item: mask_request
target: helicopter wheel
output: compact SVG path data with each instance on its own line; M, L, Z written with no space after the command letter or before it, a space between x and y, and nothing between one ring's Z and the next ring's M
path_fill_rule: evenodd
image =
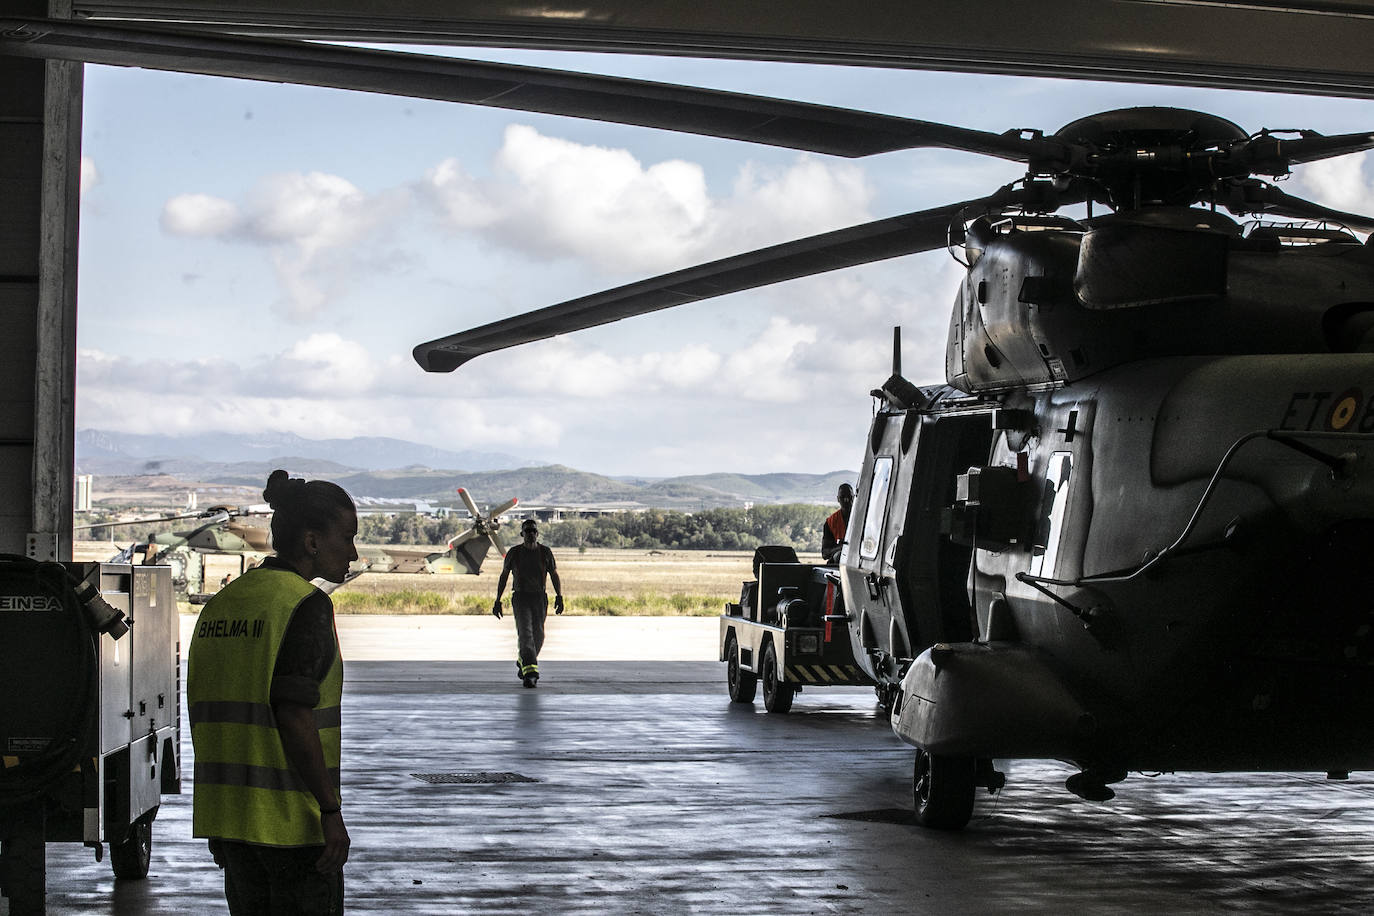
M764 704L767 711L771 713L787 713L791 708L795 693L794 687L779 678L777 672L776 653L773 645L770 641L764 652L762 662L763 668L761 673L763 684Z
M727 683L730 700L735 703L750 704L754 700L758 684L757 674L741 669L737 641L733 633L727 637L725 650L727 661Z
M918 747L916 751L913 776L913 790L916 822L925 827L944 830L958 830L966 826L972 815L975 792L975 762L974 758L933 755Z

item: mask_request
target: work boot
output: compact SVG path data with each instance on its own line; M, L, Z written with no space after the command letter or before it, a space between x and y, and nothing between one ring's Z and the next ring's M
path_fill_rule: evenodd
M527 688L535 688L537 685L537 675L530 674L532 675L526 675L523 679L523 686Z

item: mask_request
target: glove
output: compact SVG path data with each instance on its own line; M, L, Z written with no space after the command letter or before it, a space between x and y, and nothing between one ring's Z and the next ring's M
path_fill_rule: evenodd
M503 615L501 602L499 599L494 602L491 613L496 619L502 619Z
M562 594L555 596L555 611L556 615L561 615L564 611L564 600Z

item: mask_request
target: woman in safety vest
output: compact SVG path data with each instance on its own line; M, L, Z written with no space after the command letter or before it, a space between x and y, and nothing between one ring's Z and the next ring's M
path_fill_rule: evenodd
M263 497L274 510L270 529L276 554L232 581L212 597L199 615L188 651L187 695L194 751L193 834L207 839L216 862L223 870L230 914L335 914L343 911L343 868L351 846L340 805L340 706L343 675L331 599L310 581L343 582L356 553L357 514L350 496L334 482L293 479L278 469L270 475Z

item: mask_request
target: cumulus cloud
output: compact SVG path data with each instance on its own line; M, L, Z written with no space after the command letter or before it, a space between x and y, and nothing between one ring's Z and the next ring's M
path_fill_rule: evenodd
M372 358L361 343L324 332L291 342L280 351L240 363L219 357L204 359L133 359L86 347L78 353L77 417L80 424L121 431L175 435L215 431L250 434L271 431L291 432L310 438L386 436L452 448L550 449L560 441L568 428L558 406L526 398L511 400L492 384L493 396L468 385L455 390L452 377L422 377L407 357Z
M94 161L91 157L82 155L80 163L79 195L83 196L100 181L100 174Z
M226 235L240 224L240 216L237 206L230 201L209 195L192 193L178 195L165 202L160 222L163 230L174 235L197 237L212 237Z
M275 174L261 180L247 195L242 204L199 192L178 195L166 201L161 217L162 228L169 234L252 242L266 247L284 293L280 306L289 317L300 319L316 316L352 274L351 268L363 259L350 256L357 246L380 230L402 207L406 191L389 191L370 196L344 178L320 172Z
M833 164L804 154L784 169L745 164L727 195L712 197L703 167L677 158L645 165L626 150L581 144L543 135L529 126L510 125L488 176L476 177L455 158L437 163L419 182L368 194L344 177L318 171L267 175L239 201L196 191L167 199L160 218L163 231L178 236L264 245L282 291L281 308L290 318L314 318L364 270L378 269L367 244L402 218L414 194L430 204L449 228L503 248L543 259L570 258L614 274L660 272L868 220L873 191L859 165Z
M866 220L873 194L860 167L849 163L832 164L804 155L786 170L766 170L748 163L736 178L731 196L713 200L701 165L681 160L668 160L646 166L626 150L585 145L543 135L527 125L507 127L491 178L475 179L455 160L446 160L430 170L417 188L455 230L478 232L496 243L542 257L575 257L614 272L664 271L757 246L759 240L784 241Z
M1297 193L1333 209L1364 214L1374 214L1374 186L1369 179L1365 166L1369 159L1370 153L1361 153L1327 159L1301 166L1295 172L1293 184L1297 186Z
M290 390L331 397L360 394L369 391L378 381L378 370L366 348L359 342L346 340L335 333L319 333L299 341L275 361L281 381Z

